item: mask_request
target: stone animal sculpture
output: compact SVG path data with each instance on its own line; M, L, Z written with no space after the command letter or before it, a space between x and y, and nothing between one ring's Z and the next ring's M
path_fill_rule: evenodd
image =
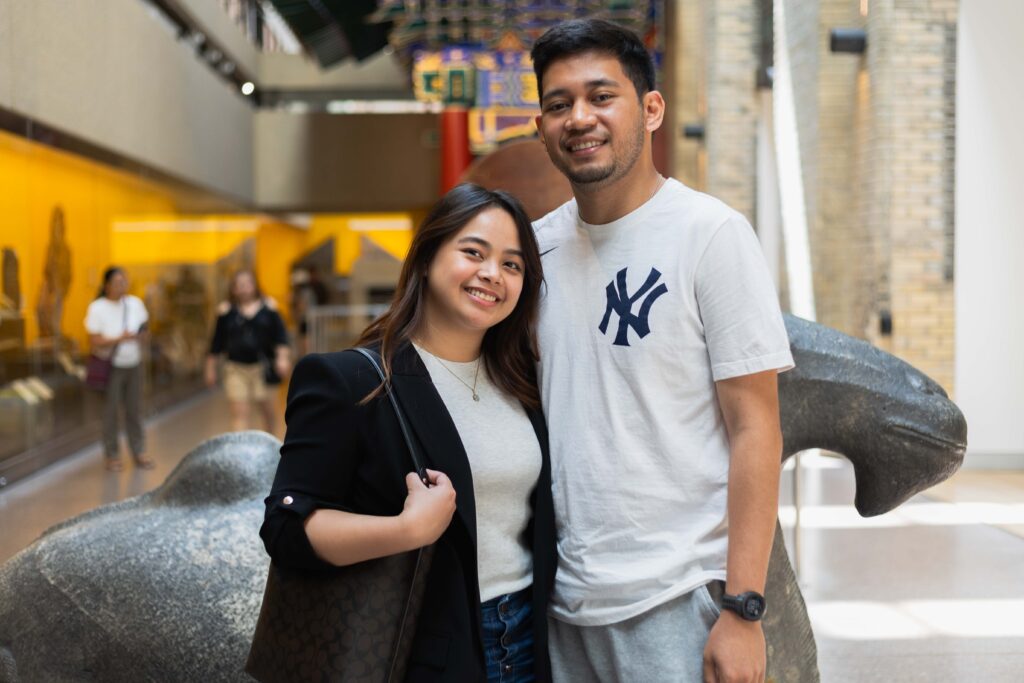
M263 512L263 500L274 477L280 442L263 432L243 432L216 436L189 453L160 487L142 496L100 507L49 529L40 539L0 567L0 683L29 682L116 681L138 683L146 681L251 681L242 670L261 601L268 560L257 535Z
M822 448L841 453L852 462L856 481L855 507L863 517L886 513L916 494L948 478L960 467L965 453L967 425L963 415L939 385L907 363L867 343L818 324L788 315L784 317L796 368L779 376L780 416L784 441L782 460L809 448ZM769 607L763 622L769 649L768 681L795 683L818 683L816 649L806 610L785 546L781 530L777 525L765 593Z
M259 609L268 563L257 534L278 457L279 442L262 432L245 432L215 437L188 454L160 488L139 497L97 509L56 526L0 568L0 683L39 681L249 681L242 669ZM819 325L787 316L786 323L798 368L781 376L780 393L785 458L805 448L822 447L844 454L853 462L857 485L855 504L863 516L883 513L956 471L965 452L966 427L962 414L937 385L909 365L869 345ZM805 607L778 530L769 571L765 628L770 647L769 681L802 683L817 681L816 650Z

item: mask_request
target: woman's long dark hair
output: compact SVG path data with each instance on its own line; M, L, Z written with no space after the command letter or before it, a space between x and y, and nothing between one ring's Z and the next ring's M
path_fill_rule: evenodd
M538 359L536 332L537 310L543 278L540 254L529 218L517 198L501 190L491 191L475 184L463 183L452 189L436 203L416 232L402 269L397 288L389 310L367 327L356 344L362 346L379 343L385 375L390 382L393 358L397 348L408 342L423 321L427 271L441 246L456 235L466 224L483 211L494 208L502 210L511 216L516 226L524 262L522 291L515 308L505 319L485 332L482 344L484 368L493 383L531 408L538 408L540 404L535 365ZM367 401L380 393L380 388L368 396Z

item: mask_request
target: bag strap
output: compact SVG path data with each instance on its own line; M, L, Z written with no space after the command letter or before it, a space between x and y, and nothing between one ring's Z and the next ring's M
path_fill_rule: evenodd
M414 442L403 414L394 395L393 389L381 368L380 357L377 352L361 347L351 349L364 356L374 369L385 387L385 392L389 400L400 427L401 432L410 454L416 472L425 485L429 485L427 474L418 450Z
M374 369L381 380L399 425L417 474L424 485L429 486L429 481L417 448L414 442L403 414L394 395L393 389L382 370L380 357L377 352L361 347L351 349L363 355ZM418 549L408 596L402 615L400 631L395 641L395 648L392 654L391 664L386 681L392 683L399 662L401 646L403 642L406 626L408 622L418 579L424 564L424 556L425 548Z
M123 310L123 317L122 324L123 332L127 332L127 324L128 306L127 295L122 296ZM112 363L117 350L120 344L118 340L112 347L107 359Z

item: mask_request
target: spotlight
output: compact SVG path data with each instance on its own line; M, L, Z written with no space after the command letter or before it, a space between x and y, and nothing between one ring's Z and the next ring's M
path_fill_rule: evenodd
M255 90L255 86L252 82L248 81L241 85L241 93L246 96L252 95Z

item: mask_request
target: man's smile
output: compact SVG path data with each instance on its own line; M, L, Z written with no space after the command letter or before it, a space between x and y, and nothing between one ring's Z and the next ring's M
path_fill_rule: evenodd
M574 156L586 156L593 153L597 149L605 145L607 141L599 140L578 140L564 144L565 148Z

